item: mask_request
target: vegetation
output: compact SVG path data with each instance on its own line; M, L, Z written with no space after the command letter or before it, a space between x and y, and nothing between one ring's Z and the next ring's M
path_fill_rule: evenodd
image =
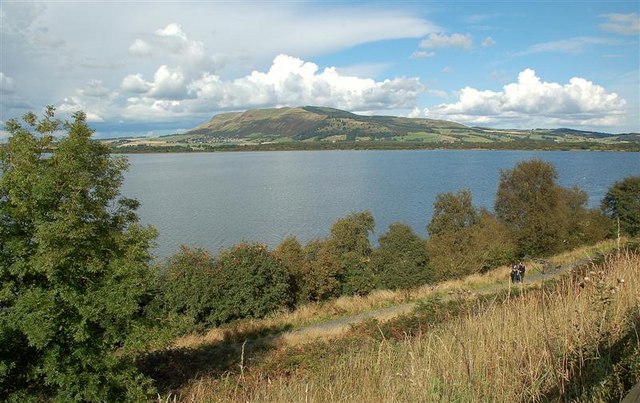
M37 400L90 401L144 400L152 386L136 371L128 352L135 344L137 331L144 323L143 308L150 295L149 249L155 236L155 229L139 226L135 211L138 205L135 200L117 197L126 163L123 159L110 159L107 147L90 139L92 132L83 113L77 113L63 126L68 136L59 141L50 154L44 153L54 142L53 133L62 127L50 106L41 120L31 113L24 116L25 127L16 120L7 121L7 129L11 136L0 157L2 175L0 183L0 279L2 286L0 294L0 399L11 401Z
M155 388L138 368L158 379L163 370L164 350L150 351L152 341L158 349L177 335L285 314L326 305L344 312L338 301L374 300L396 289L407 299L419 287L439 287L435 283L466 276L469 285L482 273L507 278L504 269L492 270L521 257L544 257L607 237L612 222L601 211L586 209L586 194L578 188L567 189L556 184L557 174L553 166L541 160L525 161L502 173L494 213L474 207L469 190L437 195L431 222L427 226L431 238L422 240L409 226L393 223L375 248L370 241L376 223L371 211L355 212L335 222L328 237L302 244L294 237L287 238L273 251L260 244L241 243L214 255L202 249L185 247L160 265L151 266L149 249L156 234L154 229L140 226L135 213L138 202L118 196L126 160L110 157L108 147L92 140L83 112L64 125L68 136L56 141L52 134L61 127L50 107L41 120L31 113L23 117L26 128L13 119L6 124L11 139L0 152L0 238L0 398L11 401L33 400L138 401L147 399ZM518 400L593 396L583 381L572 383L573 377L593 370L580 359L592 357L602 344L615 350L607 369L615 367L623 359L636 360L629 338L633 305L617 305L609 312L613 297L597 302L598 315L576 325L584 326L584 334L567 350L549 337L548 328L525 351L543 351L548 354L518 379L527 386L522 393L483 387L477 380L494 376L506 383L506 374L472 345L463 338L477 330L464 321L476 317L482 324L493 309L499 317L509 317L494 302L475 305L428 300L422 306L430 315L412 317L389 328L375 324L378 333L359 329L367 338L318 347L340 361L336 370L361 374L364 384L389 384L391 380L383 368L393 368L416 382L421 387L404 391L382 388L383 395L352 394L350 398L380 400L424 400L424 396L438 396L442 399ZM270 367L282 365L262 362L261 373L274 374L279 390L266 385L258 372L249 382L244 379L244 361L233 394L227 389L230 376L209 387L232 400L300 400ZM634 177L614 185L603 202L603 211L620 222L632 234L638 195ZM575 283L535 292L516 299L527 310L548 309L547 299L573 297ZM216 361L221 369L235 358L222 348L213 355L193 356L191 351L168 351L191 363ZM429 354L438 347L422 337L427 328L449 354L465 357L463 372L455 363ZM415 341L426 350L409 348L415 357L425 357L419 364L424 376L415 378L402 346ZM402 337L387 354L397 354L404 362L395 365L382 358L382 342ZM310 382L326 391L325 371L310 362ZM490 319L482 330L522 327L517 314L510 323ZM295 351L291 366L285 372L297 379L299 362L306 362L306 352ZM605 289L582 282L590 301ZM276 333L289 325L276 322L270 329L255 329L255 334ZM496 340L486 336L487 352L497 353ZM473 366L478 359L492 364L493 371ZM526 357L517 352L513 365L519 369ZM580 304L581 293L564 302ZM334 400L321 391L313 399ZM354 344L364 355L343 349ZM365 361L375 376L358 366ZM611 382L628 382L625 373ZM605 286L611 281L603 273L599 278ZM410 125L406 120L396 118L395 125ZM628 262L637 262L637 254L628 254ZM306 112L338 113L310 108ZM222 339L230 340L235 336L226 332ZM612 327L602 327L605 316ZM371 349L378 351L373 365ZM351 119L347 113L334 119Z
M245 361L231 360L228 366L199 368L201 375L188 380L167 399L258 402L263 401L590 401L598 402L619 401L640 378L640 344L637 335L640 325L637 296L640 292L640 282L631 274L640 264L640 255L632 250L612 254L601 263L588 264L573 275L537 288L513 290L480 298L458 298L446 300L436 297L425 299L413 313L383 323L375 321L362 323L345 335L328 339L308 340L302 345L267 344L244 354ZM196 351L205 351L203 346Z
M602 201L601 208L605 215L614 220L619 220L621 230L626 234L633 237L640 235L640 176L632 176L623 179L613 184L610 188Z
M516 242L519 256L542 256L555 253L583 243L588 239L596 239L602 235L603 221L596 211L589 211L586 207L587 198L585 192L576 187L569 189L561 187L556 183L557 173L554 167L549 163L538 159L520 162L515 168L501 172L498 190L496 195L495 208L497 217L509 227Z
M482 148L531 149L601 149L640 150L637 134L612 134L565 129L505 130L466 126L454 122L438 120L387 116L363 116L332 108L307 106L294 108L259 109L215 115L212 119L185 133L155 138L138 138L116 139L108 141L119 152L168 152L250 150L346 149Z

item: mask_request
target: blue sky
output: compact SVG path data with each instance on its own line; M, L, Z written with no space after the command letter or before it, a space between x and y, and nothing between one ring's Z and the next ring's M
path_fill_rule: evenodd
M144 1L115 3L100 1L15 2L0 1L1 35L0 84L0 122L53 104L63 117L77 110L85 110L99 137L162 135L188 129L218 113L268 107L322 105L363 113L446 119L470 125L510 128L566 127L612 132L640 132L640 5L638 1L517 1L321 2L229 2L195 1L178 3Z

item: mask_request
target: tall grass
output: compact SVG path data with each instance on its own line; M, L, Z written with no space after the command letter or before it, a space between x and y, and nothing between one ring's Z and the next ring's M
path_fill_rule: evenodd
M593 265L583 277L565 277L552 288L533 291L517 297L485 304L482 310L469 310L461 316L432 327L426 332L399 340L383 338L360 343L346 344L343 351L328 348L336 343L327 343L329 365L294 366L294 370L275 375L261 370L260 366L218 378L201 378L185 386L179 395L180 399L199 401L285 402L332 402L375 401L392 402L489 401L508 402L586 399L595 400L600 396L605 401L624 392L624 386L620 380L599 395L591 391L594 382L607 382L606 374L620 370L615 361L620 351L635 351L635 374L624 373L622 377L640 379L640 341L637 334L640 323L640 257L637 253L622 253L608 258L602 265ZM292 352L278 351L279 359L291 358Z
M226 340L242 340L256 335L280 332L331 319L359 314L373 309L411 302L431 297L435 294L475 290L493 286L506 286L509 281L510 268L505 265L484 273L478 273L459 279L446 281L433 285L426 285L407 290L377 290L366 296L346 296L330 301L306 304L291 312L278 312L265 319L248 319L211 329L204 334L198 333L186 335L175 341L174 347L195 347L206 344L217 343ZM555 256L544 262L525 261L529 276L541 271L546 266L559 266L600 253L608 252L616 247L616 240L607 240L593 245L584 247Z

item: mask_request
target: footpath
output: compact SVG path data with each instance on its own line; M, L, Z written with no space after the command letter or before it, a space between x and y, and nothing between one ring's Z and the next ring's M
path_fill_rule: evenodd
M296 329L282 333L277 336L285 340L301 340L308 341L315 338L337 335L341 334L349 330L351 326L366 320L375 319L381 321L386 321L402 315L411 313L417 306L416 302L402 304L365 312L352 316L324 321L320 323L309 325ZM493 284L474 290L472 294L481 295L490 295L507 289L510 287L528 286L541 283L547 280L557 277L574 269L588 264L601 257L601 254L596 254L564 265L554 266L545 263L542 270L533 274L525 276L525 280L521 283L516 284L502 283ZM446 295L443 300L454 298L454 296Z

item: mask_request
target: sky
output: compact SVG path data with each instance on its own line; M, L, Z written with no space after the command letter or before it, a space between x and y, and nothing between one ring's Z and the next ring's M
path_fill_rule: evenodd
M0 0L0 125L31 110L39 114L48 105L56 106L58 117L67 118L75 111L84 110L98 138L165 135L190 129L219 113L259 108L312 105L333 107L361 114L391 115L451 120L471 126L526 129L564 127L615 133L640 132L640 1L320 1L272 1L234 2L212 1L57 1L35 2ZM0 130L0 140L8 135Z

